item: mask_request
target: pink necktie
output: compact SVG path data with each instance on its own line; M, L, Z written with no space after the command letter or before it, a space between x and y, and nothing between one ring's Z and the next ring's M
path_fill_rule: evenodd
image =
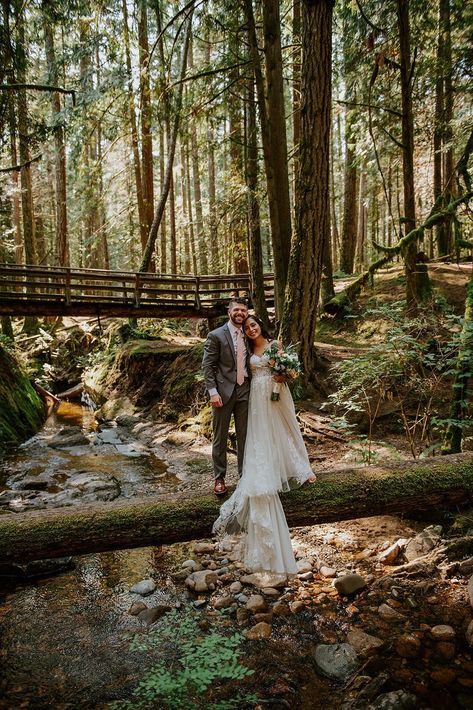
M237 343L236 347L237 363L237 384L241 386L244 382L245 358L245 349L241 330L237 330Z

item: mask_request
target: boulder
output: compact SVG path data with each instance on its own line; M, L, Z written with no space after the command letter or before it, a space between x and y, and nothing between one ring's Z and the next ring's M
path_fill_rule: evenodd
M448 625L440 624L432 627L430 632L432 637L435 641L442 642L450 642L455 640L455 631L452 627Z
M437 545L441 538L442 527L438 525L432 525L426 528L407 543L404 553L405 557L409 562L427 554Z
M211 570L202 570L194 572L185 579L185 583L188 588L197 593L208 591L216 585L218 578L217 574Z
M376 698L374 702L367 706L367 710L416 710L419 706L416 696L403 690L396 690L381 695Z
M334 644L318 644L315 651L315 661L317 666L324 675L342 682L346 681L358 667L358 656L355 650L351 645L344 643L338 643Z
M245 634L246 640L253 640L266 639L271 636L272 629L271 625L265 622L260 622L254 626L249 629Z
M138 594L142 596L147 596L153 593L156 589L156 583L151 579L146 579L139 582L133 586L130 590L131 593Z
M351 629L347 635L347 641L355 650L359 656L366 658L375 654L384 644L383 640L357 629Z
M355 573L341 576L334 581L334 586L341 596L347 596L355 593L365 588L367 584L363 577Z

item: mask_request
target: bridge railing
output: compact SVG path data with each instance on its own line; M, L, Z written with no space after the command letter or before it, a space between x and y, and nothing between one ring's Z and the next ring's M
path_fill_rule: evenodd
M46 266L0 264L0 301L7 301L49 304L62 304L68 309L73 309L74 304L104 306L125 306L135 309L165 306L203 311L213 308L227 301L233 296L248 296L251 292L250 274L216 275L206 275L202 276L146 273ZM269 300L273 290L273 276L267 273L265 279Z

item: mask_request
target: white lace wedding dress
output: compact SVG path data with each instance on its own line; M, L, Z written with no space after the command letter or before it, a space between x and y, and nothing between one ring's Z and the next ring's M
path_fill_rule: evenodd
M242 475L234 494L221 506L220 515L213 528L217 534L246 532L245 553L244 561L247 568L255 572L264 571L276 573L295 574L297 569L286 520L278 493L300 485L313 475L297 421L291 393L286 385L281 386L280 401L271 401L273 381L268 364L268 356L264 354L260 357L253 354L250 360L252 375L249 403L248 426Z

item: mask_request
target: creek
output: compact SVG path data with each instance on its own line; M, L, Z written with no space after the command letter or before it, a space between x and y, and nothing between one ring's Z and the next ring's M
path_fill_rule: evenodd
M112 701L128 698L157 661L172 669L176 669L176 648L167 641L143 652L132 648L133 638L152 638L173 608L184 618L188 611L198 615L198 631L189 632L197 644L215 629L221 634L248 633L248 640L242 640L242 660L256 673L243 681L217 681L209 703L167 705L154 703L149 707L211 707L228 692L252 691L262 704L234 704L233 708L365 708L379 693L398 694L387 707L472 708L473 663L465 635L471 615L460 577L442 581L420 557L417 578L394 578L399 561L380 562L380 553L396 540L416 538L423 527L390 516L294 529L291 537L302 572L283 589L258 589L245 580L239 558L230 547L191 543L80 556L50 565L0 566L0 708L110 709ZM90 408L63 403L38 434L23 445L7 451L0 465L0 513L132 496L174 491L182 487L183 477L173 473L173 459L166 461L133 433L138 425L108 423L98 426ZM316 665L316 649L346 648L348 638L359 654L351 667L340 668L338 677L325 678ZM191 569L215 571L218 581L201 594L187 590L185 579ZM340 596L331 581L356 572L366 578L365 587L355 596ZM131 591L137 582L152 579L156 588L146 597ZM165 616L154 623L136 614L135 605ZM259 625L269 636L250 636ZM188 456L175 444L172 457ZM448 640L433 633L440 623Z

